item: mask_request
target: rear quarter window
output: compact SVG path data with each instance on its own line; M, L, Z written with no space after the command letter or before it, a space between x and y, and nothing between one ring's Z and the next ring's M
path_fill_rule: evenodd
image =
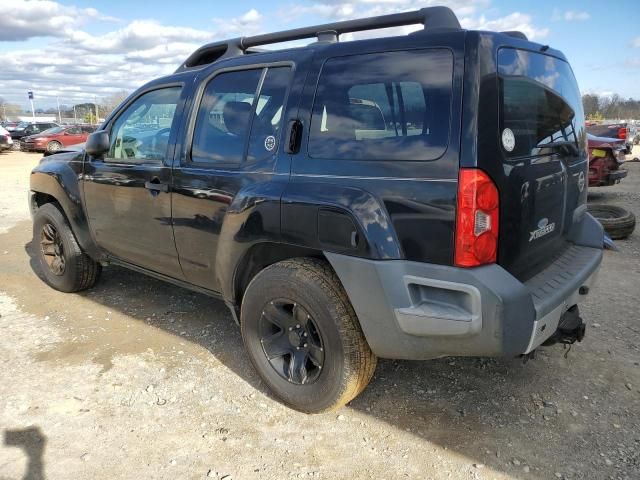
M308 152L313 158L355 160L436 160L446 151L449 140L453 62L452 52L446 49L422 49L418 50L373 53L331 58L324 63L319 79L312 112Z

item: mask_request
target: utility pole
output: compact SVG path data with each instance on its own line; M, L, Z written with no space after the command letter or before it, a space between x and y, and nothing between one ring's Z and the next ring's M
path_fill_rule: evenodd
M78 123L77 118L76 110L76 106L74 103L73 107L74 115L74 123L76 124Z
M94 94L94 102L95 110L95 114L96 126L98 123L98 111L97 98Z
M62 124L61 115L59 99L59 97L56 97L57 104L58 114L59 123Z
M34 124L36 120L35 117L35 113L33 100L34 98L33 91L28 91L28 97L30 101L32 112L32 116L33 122Z

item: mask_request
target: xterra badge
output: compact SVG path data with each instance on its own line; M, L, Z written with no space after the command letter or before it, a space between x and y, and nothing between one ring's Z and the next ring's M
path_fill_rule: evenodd
M530 232L530 236L529 241L530 242L546 235L554 231L555 227L555 223L548 223L548 218L542 218L538 223L539 228L535 230Z

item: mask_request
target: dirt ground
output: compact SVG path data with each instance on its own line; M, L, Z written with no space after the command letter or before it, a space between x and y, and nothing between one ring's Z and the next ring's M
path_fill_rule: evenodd
M245 356L239 332L223 303L119 268L107 268L95 289L79 294L62 294L47 287L31 269L29 253L31 234L27 200L29 170L38 162L38 154L0 153L0 365L0 479L97 479L101 478L224 479L320 478L325 479L530 479L640 479L640 325L638 321L640 286L640 228L629 239L617 242L620 252L606 252L599 278L581 312L589 325L585 341L569 350L556 346L541 350L536 360L451 358L425 362L380 361L375 377L366 391L341 411L312 417L289 410L270 397ZM630 163L629 176L620 185L592 190L593 201L622 204L640 216L640 163Z

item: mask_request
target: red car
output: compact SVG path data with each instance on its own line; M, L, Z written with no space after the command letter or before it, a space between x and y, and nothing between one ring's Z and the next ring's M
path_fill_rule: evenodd
M627 176L627 170L619 168L625 159L625 155L626 147L624 139L597 137L587 133L588 142L589 160L589 186L607 186L619 183L621 179Z
M88 125L72 125L66 126L54 127L37 134L23 138L21 142L21 150L28 151L36 151L54 153L62 148L85 142L89 134L95 131L95 127Z

